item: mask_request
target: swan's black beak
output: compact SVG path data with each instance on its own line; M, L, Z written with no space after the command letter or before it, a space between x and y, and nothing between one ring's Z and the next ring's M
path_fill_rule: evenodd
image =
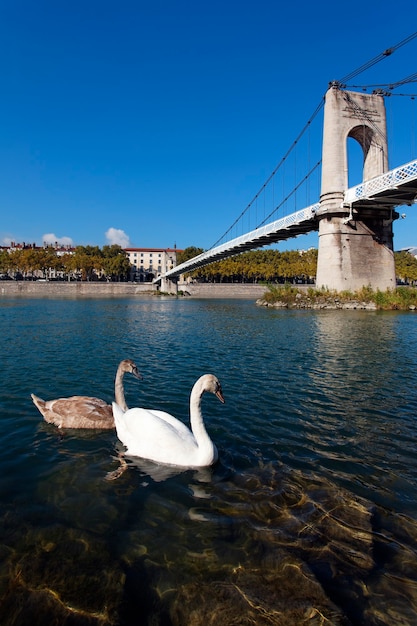
M225 400L222 391L222 389L220 388L215 391L215 393L216 397L223 403L225 403Z
M137 368L138 367L134 367L131 372L135 378L136 378L142 381L143 377Z

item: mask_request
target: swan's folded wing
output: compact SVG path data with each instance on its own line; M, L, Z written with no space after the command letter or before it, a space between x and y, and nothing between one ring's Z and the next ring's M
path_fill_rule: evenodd
M111 407L104 401L98 398L82 396L75 396L71 397L65 398L50 401L46 403L49 410L56 414L61 416L64 420L76 416L81 416L86 420L98 421L111 418L112 414Z
M192 451L196 446L195 438L189 429L183 424L167 413L164 418L156 411L139 408L133 408L123 413L119 406L113 403L113 407L117 436L127 449L127 454L165 463L176 464L178 447L183 454L189 446ZM170 416L170 421L165 417Z
M191 433L190 429L182 422L170 414L164 411L152 409L145 409L150 413L165 421L167 423L172 425L178 433L183 433L183 437L189 437Z

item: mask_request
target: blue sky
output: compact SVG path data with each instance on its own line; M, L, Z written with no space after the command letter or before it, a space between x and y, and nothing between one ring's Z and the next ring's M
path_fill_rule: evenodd
M410 2L403 7L381 0L376 12L372 5L352 0L348 5L309 2L283 3L273 0L135 0L59 0L3 0L0 6L1 91L0 108L0 243L57 241L77 245L103 245L111 243L141 247L211 247L242 212L287 151L323 97L330 80L342 78L388 48L406 39L415 30L417 10ZM387 98L390 160L391 168L416 158L417 98ZM396 82L417 71L417 38L354 80L359 85ZM417 205L402 210L408 217L394 224L395 249L417 244ZM279 244L279 249L301 249L317 245L316 233ZM311 148L320 158L322 117L318 117ZM297 155L299 172L308 170L307 151ZM318 195L302 198L299 207L318 201ZM416 84L403 87L398 92L417 93Z

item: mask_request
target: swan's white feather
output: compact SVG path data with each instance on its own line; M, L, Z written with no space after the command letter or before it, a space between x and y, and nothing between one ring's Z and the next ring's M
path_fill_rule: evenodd
M142 408L133 408L124 413L119 408L115 409L114 402L113 411L118 438L124 443L128 455L149 459L168 464L185 464L179 462L178 453L180 446L183 457L195 454L197 448L197 444L193 435L189 429L178 427L178 424L183 424L177 420L177 424L170 423L157 415L152 411Z
M202 394L207 391L214 393L224 402L219 380L212 375L204 375L196 382L191 393L190 402L190 412L191 430L182 422L167 412L150 409L132 408L124 412L117 404L113 402L113 412L117 434L120 441L125 445L127 454L161 463L186 467L202 467L212 465L217 459L218 454L216 447L209 437L204 426L200 408Z

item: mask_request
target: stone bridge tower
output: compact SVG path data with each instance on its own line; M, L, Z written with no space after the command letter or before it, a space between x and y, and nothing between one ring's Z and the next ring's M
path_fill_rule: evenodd
M319 224L319 244L316 286L339 291L348 290L355 291L366 285L382 291L395 288L395 264L393 252L393 234L392 223L398 216L391 206L368 202L352 207L344 204L344 193L348 187L347 141L350 136L359 143L363 151L363 182L388 171L388 150L386 134L386 116L383 95L365 94L340 90L339 84L335 83L330 86L325 98L320 208L318 212Z

